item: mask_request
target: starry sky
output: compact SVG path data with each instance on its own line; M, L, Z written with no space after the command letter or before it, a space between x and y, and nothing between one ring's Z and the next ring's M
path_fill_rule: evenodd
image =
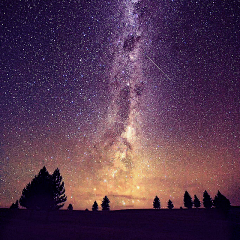
M45 164L50 174L58 167L65 183L66 194L68 198L66 205L72 203L74 209L90 209L95 200L100 204L105 195L109 197L111 209L137 208L152 208L153 199L157 195L160 199L162 208L167 206L167 202L170 198L176 207L183 206L183 196L186 189L192 197L196 194L202 202L204 189L214 198L218 190L228 198L232 205L240 205L240 40L240 0L225 1L215 0L158 0L154 1L146 0L63 0L28 0L16 1L2 0L1 5L1 64L1 96L0 207L8 207L20 197L22 190Z

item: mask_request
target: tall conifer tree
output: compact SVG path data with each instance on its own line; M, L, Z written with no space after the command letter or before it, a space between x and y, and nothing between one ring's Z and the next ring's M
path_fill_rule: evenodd
M168 205L168 209L173 209L174 207L174 206L171 200L169 198Z
M156 209L160 209L161 205L160 207L160 200L157 195L154 199L153 204L153 208Z
M109 204L110 202L107 196L106 195L103 199L101 206L102 206L102 210L105 211L109 211L110 209L110 205Z
M206 209L208 209L212 208L213 204L212 200L210 196L206 190L205 190L203 194L203 204Z
M25 207L28 209L51 210L62 208L67 198L64 193L65 193L64 183L62 182L62 178L58 169L56 169L52 175L49 174L45 166L40 170L38 175L29 183L27 185L22 191L22 195L19 201L21 206Z
M185 190L184 199L184 206L188 208L189 209L191 209L193 204L192 199L188 192L186 191Z
M95 201L93 205L92 206L92 211L98 211L98 205L96 201Z
M196 195L194 195L194 199L193 203L195 208L199 208L201 205L200 201Z
M223 210L229 210L231 206L229 199L228 199L218 191L218 192L213 201L213 204L215 208Z

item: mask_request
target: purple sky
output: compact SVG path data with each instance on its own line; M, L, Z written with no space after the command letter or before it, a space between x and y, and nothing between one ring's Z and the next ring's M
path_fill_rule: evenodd
M162 207L166 207L169 198L177 208L182 206L184 191L188 191L192 197L196 194L201 201L204 190L208 191L213 199L219 189L234 205L240 205L240 138L240 4L238 0L226 1L194 1L190 0L142 1L125 0L97 1L74 0L62 1L24 1L2 1L1 6L1 100L0 207L7 207L20 198L22 190L45 164L51 174L58 166L64 179L68 203L72 203L75 209L90 209L95 199L99 204L105 195L109 196L111 209L132 208L152 208L153 199L157 194L160 199Z

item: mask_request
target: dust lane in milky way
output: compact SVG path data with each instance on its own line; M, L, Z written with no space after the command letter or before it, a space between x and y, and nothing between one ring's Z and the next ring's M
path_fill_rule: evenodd
M119 6L123 14L121 21L122 29L116 33L114 44L115 54L110 75L110 104L108 108L106 127L103 138L103 145L101 150L104 154L102 161L106 164L99 174L103 176L106 186L105 191L115 202L123 201L125 206L133 206L134 201L128 198L139 197L141 195L139 183L141 182L143 168L145 167L140 151L142 130L141 129L142 115L143 107L141 103L143 100L143 93L146 82L143 77L142 60L143 49L142 44L143 40L141 34L142 30L140 26L139 13L136 8L136 4L130 1L126 1ZM99 188L95 187L96 191Z

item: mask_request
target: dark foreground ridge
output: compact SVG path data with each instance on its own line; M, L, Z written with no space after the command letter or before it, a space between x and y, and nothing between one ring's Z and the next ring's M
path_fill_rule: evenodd
M189 240L207 239L216 240L222 239L225 240L232 240L239 239L240 219L240 209L232 207L227 216L216 209L176 209L170 210L166 209L156 210L151 209L147 210L134 210L102 211L97 212L87 211L74 211L62 210L49 212L43 211L0 209L0 222L1 226L0 233L0 239L9 240L15 239L20 240L48 239L55 240L69 239L73 240L86 239L102 239L153 239L170 240L168 239Z

